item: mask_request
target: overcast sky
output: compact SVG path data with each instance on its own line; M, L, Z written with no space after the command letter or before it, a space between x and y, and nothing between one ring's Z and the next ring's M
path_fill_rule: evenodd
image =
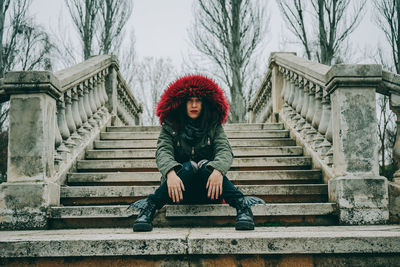
M170 57L178 69L182 61L182 56L187 56L191 48L188 40L187 31L192 21L192 6L193 0L134 0L133 13L128 23L126 30L127 36L133 29L135 35L136 43L135 47L137 55L141 58L146 56L165 57ZM263 56L267 59L270 52L275 51L294 51L299 53L302 50L297 46L288 43L284 40L291 37L288 33L279 11L274 0L264 0L268 7L271 17L269 29L267 36L267 43L263 45ZM45 27L57 30L56 26L60 20L66 24L73 37L73 26L66 7L63 0L33 0L30 12L35 15L37 21ZM363 20L352 36L351 40L354 45L355 52L359 52L366 47L374 48L383 36L372 21L373 10L369 7ZM370 59L358 56L357 61L368 62ZM369 4L373 0L366 0Z

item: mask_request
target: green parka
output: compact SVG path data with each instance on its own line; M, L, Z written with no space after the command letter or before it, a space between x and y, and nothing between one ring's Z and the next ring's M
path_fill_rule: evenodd
M192 146L183 140L182 140L180 136L173 128L171 123L165 120L162 124L162 128L157 142L156 159L157 166L162 175L161 183L165 182L167 173L173 169L177 172L181 169L183 163L190 160L197 162L203 159L209 160L207 167L217 169L225 176L231 166L233 158L232 150L223 128L220 122L214 121L204 137L194 146Z

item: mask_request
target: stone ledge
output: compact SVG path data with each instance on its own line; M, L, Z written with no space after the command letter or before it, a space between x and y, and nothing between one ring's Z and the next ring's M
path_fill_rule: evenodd
M311 169L313 170L288 170L272 171L268 170L260 171L229 171L227 175L230 181L234 182L263 181L296 181L321 180L321 170ZM159 184L161 175L159 172L105 172L101 173L92 172L90 173L72 173L68 174L68 183L117 183L121 182L125 183L134 182L147 182Z
M139 214L136 210L128 209L128 205L103 205L101 206L77 206L51 207L50 211L52 220L53 219L95 218L124 218ZM273 203L275 204L256 205L252 207L252 209L254 216L266 216L299 215L303 216L312 215L330 215L334 213L336 209L334 203ZM228 205L226 204L207 204L202 205L166 205L165 217L199 217L204 216L211 217L232 217L236 216L236 210ZM162 210L158 212L163 212Z
M311 157L293 156L295 157L260 157L238 158L234 158L232 164L232 168L236 168L243 167L247 168L252 167L272 168L276 167L311 168ZM137 159L133 160L81 160L77 162L77 170L104 170L109 169L113 170L116 169L120 170L124 169L149 168L156 169L157 167L155 159Z
M249 130L249 129L256 130L282 130L283 128L283 124L281 123L256 123L252 124L242 123L229 123L231 124L226 124L223 126L225 130L225 131L236 130L240 130L244 129ZM157 131L159 132L161 128L160 126L123 126L121 127L107 127L107 132L134 132L153 131Z
M254 130L250 132L247 130L243 131L227 131L225 132L229 140L230 139L239 139L260 138L285 138L289 137L289 132L286 130ZM102 140L144 140L157 139L160 133L158 132L102 132L100 136Z
M159 186L84 186L61 186L61 198L85 198L108 197L144 197L154 192ZM319 184L304 184L306 185L298 184L289 185L282 184L284 185L237 185L237 187L243 194L248 195L320 195L322 194L327 195L327 185Z
M364 253L368 254L377 253L400 253L400 227L393 225L381 226L340 226L318 227L258 227L253 231L236 231L232 228L156 228L150 233L135 233L130 229L100 229L29 231L2 231L0 239L0 258L19 257L62 257L97 256L160 255L226 254L230 255L241 254L313 254Z

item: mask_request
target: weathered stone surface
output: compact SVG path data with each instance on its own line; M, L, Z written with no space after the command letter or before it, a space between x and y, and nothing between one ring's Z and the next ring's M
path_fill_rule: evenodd
M388 187L389 195L389 206L390 218L392 222L399 223L400 221L400 184L396 183L392 183L390 182Z
M262 146L267 147L290 146L294 146L297 144L294 140L287 138L280 139L234 139L230 140L231 147L253 147ZM105 141L95 141L94 147L98 149L116 149L127 148L125 149L132 148L156 148L156 140L136 140L114 141L109 140Z
M232 164L232 168L245 167L266 167L270 168L277 167L282 167L289 166L287 167L308 168L311 166L311 159L308 157L261 157L259 158L235 158ZM138 159L134 160L110 160L106 161L100 160L86 160L78 161L77 168L81 170L102 169L124 169L147 168L157 168L155 160L149 159Z
M227 137L231 139L246 138L282 138L289 137L289 132L285 130L271 130L267 131L265 130L263 131L226 131ZM102 140L138 140L153 139L157 139L159 135L159 132L104 132L100 134Z
M332 106L333 151L333 160L334 166L333 170L336 176L343 176L349 173L360 173L372 175L378 175L378 139L376 126L377 124L376 115L375 88L368 89L364 88L338 88L331 94Z
M279 203L275 204L260 204L252 206L252 209L254 216L271 216L294 215L323 215L332 214L335 210L335 204L331 203ZM213 216L236 216L236 209L226 204L217 204L211 205L170 205L166 206L166 217L170 217Z
M58 184L50 183L4 183L0 185L0 229L42 229L47 227L47 216L46 212L48 207L52 205L59 205L60 201L60 188Z
M344 177L339 177L329 180L329 200L337 203L340 221L344 224L377 224L384 223L389 219L388 202L388 190L387 179L384 177L368 177L346 176Z
M266 228L260 227L250 232L233 231L225 228L209 229L192 229L188 238L189 253L198 254L273 254L289 253L292 254L302 253L363 253L367 252L372 253L395 253L400 251L400 239L399 227L395 226L384 226L376 228L356 228L334 227L314 227Z
M284 181L291 180L300 182L309 180L313 181L321 179L321 174L320 170L282 170L278 171L229 171L227 175L232 182L261 181ZM124 172L94 173L72 173L68 175L68 183L96 183L141 182L160 182L160 178L161 174L158 172Z
M58 98L61 94L61 84L55 75L48 71L11 71L6 73L3 82L4 82L2 87L4 88L6 94L10 95L21 94L29 94L44 93L54 98Z
M9 143L7 181L11 182L43 180L54 176L54 152L56 113L55 99L45 94L22 94L11 96L10 103L9 118L10 122L9 131Z
M59 257L66 256L107 256L130 255L170 255L185 254L187 249L186 237L188 233L188 229L174 229L174 231L168 231L155 229L149 233L133 233L131 229L108 229L96 230L91 230L26 231L16 232L2 232L0 243L1 257L44 257L55 256Z
M0 239L1 258L12 257L66 257L99 256L148 255L202 255L209 254L213 255L258 254L348 254L363 253L364 258L373 253L400 253L400 230L398 226L387 226L349 227L331 226L329 227L258 227L253 231L236 231L231 228L157 228L148 233L133 233L131 229L94 229L3 232Z
M80 198L103 197L131 197L146 196L154 192L159 186L106 186L108 187L100 186L62 186L61 191L60 198ZM327 194L327 185L308 184L306 185L238 185L236 186L244 195L304 195Z
M303 151L302 147L295 147L234 147L233 150L235 157L252 156L263 156L267 157L274 156L301 156ZM91 150L87 151L86 156L87 159L100 159L119 158L117 159L126 158L155 158L156 149L121 149L119 150Z
M127 209L128 205L109 205L105 206L77 206L51 207L51 218L107 218L120 218L133 216L138 214L138 212L131 208ZM328 215L334 213L335 209L335 204L331 203L273 203L275 204L256 205L252 207L252 209L254 216L271 216L294 215ZM236 210L228 205L226 204L213 204L207 205L166 205L166 217L186 217L209 216L216 217L227 216L232 217L236 216Z

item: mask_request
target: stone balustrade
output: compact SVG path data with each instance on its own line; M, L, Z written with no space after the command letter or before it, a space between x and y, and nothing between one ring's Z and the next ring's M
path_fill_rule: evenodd
M47 222L45 214L46 207L59 204L59 186L65 184L66 174L75 168L76 161L84 157L85 150L91 147L94 140L99 138L100 132L105 126L126 125L137 125L141 123L142 106L135 99L121 75L118 69L118 63L115 57L105 55L95 57L64 70L54 73L46 71L26 71L8 72L5 76L0 90L3 100L10 99L9 123L9 144L7 182L1 185L0 192L0 224L2 228L22 229L27 228L41 228L46 227Z
M391 108L400 119L400 76L389 72L383 71L381 65L335 65L331 67L303 59L291 53L273 53L270 58L268 71L263 82L249 106L249 122L283 121L297 143L304 146L305 153L313 158L313 165L322 169L324 180L329 186L329 199L337 203L340 222L346 224L370 224L383 223L388 220L388 183L386 178L379 176L377 124L376 113L376 93L390 95ZM400 126L398 128L396 143L393 149L394 158L400 164ZM396 171L394 180L398 181L400 177L400 172Z

